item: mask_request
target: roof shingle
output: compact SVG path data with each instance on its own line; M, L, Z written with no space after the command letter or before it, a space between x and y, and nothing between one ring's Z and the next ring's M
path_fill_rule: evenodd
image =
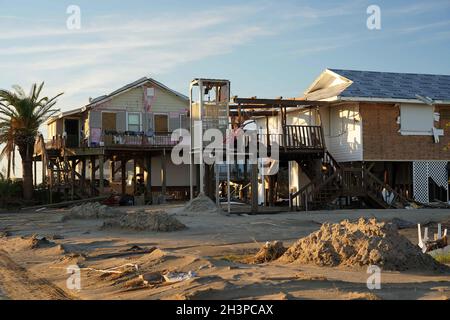
M328 69L354 82L339 95L345 97L389 98L406 99L417 99L416 95L430 98L434 100L450 100L450 75L417 74L409 73L376 72L372 71L363 71L336 69Z

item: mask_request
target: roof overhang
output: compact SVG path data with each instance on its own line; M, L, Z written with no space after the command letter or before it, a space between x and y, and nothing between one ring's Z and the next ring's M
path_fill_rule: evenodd
M76 116L81 116L81 115L83 112L83 108L78 108L70 110L64 112L60 112L56 115L52 117L47 120L47 125L48 125L59 119L67 117Z

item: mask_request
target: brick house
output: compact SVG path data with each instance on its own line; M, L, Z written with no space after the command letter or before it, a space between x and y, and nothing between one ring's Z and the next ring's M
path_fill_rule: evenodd
M304 93L304 99L314 101L329 101L330 105L312 110L317 114L323 129L327 148L330 154L340 163L352 166L365 166L373 174L404 197L423 203L428 203L436 200L449 202L450 121L450 75L440 75L358 71L349 70L325 69Z

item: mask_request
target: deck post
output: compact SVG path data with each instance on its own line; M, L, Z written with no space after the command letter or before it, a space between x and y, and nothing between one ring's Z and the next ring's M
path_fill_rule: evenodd
M161 156L161 192L163 196L166 194L166 153L164 148L162 155Z
M121 191L122 195L125 195L126 193L126 165L127 161L125 159L121 159Z
M269 184L269 193L268 198L269 196L269 206L272 207L274 206L274 175L270 175L268 176Z
M74 200L74 196L75 190L74 192L75 186L75 175L76 165L76 161L74 158L71 162L71 179L70 177L71 183L71 200Z
M84 156L82 159L81 176L80 186L80 190L85 190L86 174L86 159Z
M152 200L151 185L151 157L149 156L145 156L145 168L147 172L146 179L145 183L146 185L147 196Z
M100 155L99 158L99 193L102 194L104 193L104 155Z
M114 182L115 170L115 162L113 158L111 158L110 163L110 174L109 179L110 183L113 183Z
M48 168L47 171L49 175L49 181L48 185L49 193L49 203L51 204L53 201L53 187L54 179L53 174L54 176L53 170L52 168Z
M95 195L95 170L96 172L95 165L96 161L95 156L91 156L90 160L91 166L91 186L91 196L94 197Z
M252 196L251 207L251 212L253 213L257 213L258 211L258 165L256 164L250 164L251 166L251 192Z

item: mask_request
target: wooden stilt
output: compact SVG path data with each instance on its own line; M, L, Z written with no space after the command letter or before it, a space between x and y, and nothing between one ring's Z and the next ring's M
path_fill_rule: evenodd
M49 180L49 184L48 188L49 194L49 203L51 204L53 201L53 195L54 173L52 168L50 168L49 170L48 168Z
M252 193L251 209L252 213L257 213L258 211L258 165L256 164L250 164L251 168L251 195Z
M137 162L136 157L133 161L133 194L136 195L137 189Z
M122 159L121 162L121 189L122 195L125 195L126 193L126 165L127 161L124 159Z
M81 176L80 183L81 187L80 190L85 190L86 178L86 159L83 157L81 164L82 164L81 171Z
M75 186L75 178L76 162L74 158L71 162L71 198L72 202L74 200Z
M166 193L166 155L165 150L164 150L161 156L161 191L162 195L165 195Z
M145 164L146 172L147 172L145 184L146 184L146 189L147 195L150 199L151 201L151 158L150 156L146 156L144 162L145 160Z
M269 183L269 196L268 194L269 200L269 205L270 207L274 206L274 177L273 175L269 175L268 177Z
M104 192L104 157L105 156L101 155L99 157L99 192L101 196Z
M113 183L114 182L115 170L115 163L114 159L111 159L110 162L110 175L109 180L110 178L110 183Z
M90 160L91 164L91 195L92 197L95 196L95 172L96 170L95 165L96 161L95 156L91 156Z

